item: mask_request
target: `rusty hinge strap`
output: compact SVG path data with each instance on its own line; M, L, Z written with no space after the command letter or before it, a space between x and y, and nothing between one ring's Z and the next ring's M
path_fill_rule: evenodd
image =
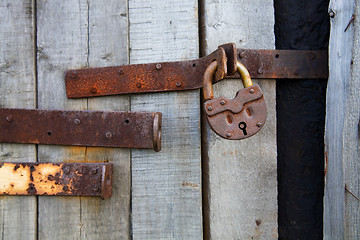
M97 68L92 68L67 71L65 76L66 88L68 98L74 98L100 96L120 94L187 90L198 89L202 87L202 78L205 71L208 66L213 60L222 61L227 60L229 71L225 76L232 78L238 77L238 75L229 76L233 71L232 64L238 60L244 64L249 71L252 78L271 79L300 79L317 78L326 79L328 75L327 51L299 50L269 50L237 49L237 54L232 54L234 50L233 45L226 44L219 47L220 49L207 56L196 60L173 62L142 64ZM220 79L218 71L214 83ZM225 64L221 64L221 69L226 68Z
M161 148L161 122L162 114L157 112L113 112L91 111L71 111L49 110L8 109L0 109L0 142L13 143L25 143L46 144L65 145L88 146L114 147L137 148L152 148L159 152Z
M109 198L112 193L112 163L33 163L23 162L21 163L0 163L0 195L54 195L77 196L99 196L104 199Z

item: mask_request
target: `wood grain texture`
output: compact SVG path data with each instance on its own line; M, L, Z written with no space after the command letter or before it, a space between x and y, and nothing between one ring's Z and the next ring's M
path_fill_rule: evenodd
M347 112L345 117L344 130L344 141L343 145L345 149L343 159L344 165L345 183L349 191L345 191L345 239L360 239L360 201L353 196L354 193L359 199L360 195L360 144L359 140L360 128L359 121L360 123L360 98L359 100L360 92L360 19L355 17L354 25L350 26L354 29L354 44L352 52L351 79L349 83L349 97L347 100ZM355 16L360 16L360 1L356 0L355 12Z
M202 239L201 178L201 168L199 91L194 91L167 93L141 94L131 96L131 111L158 111L163 113L162 134L162 151L157 153L151 150L132 150L132 230L134 239ZM193 59L198 58L198 34L197 1L151 1L129 0L130 44L130 63L139 63Z
M348 87L349 93L346 103L347 109L344 121L344 136L343 147L345 151L343 152L344 174L344 179L346 187L349 191L345 191L345 219L344 221L345 239L360 239L360 200L359 202L360 194L360 144L359 140L360 128L360 98L359 100L360 92L360 19L355 17L354 24L350 26L354 32L354 44L352 50L351 76ZM360 16L360 0L356 0L355 12L355 16ZM354 198L353 193L358 199Z
M209 215L205 220L207 225L204 234L210 239L277 239L277 170L275 92L275 81L268 80L264 81L259 80L255 82L259 84L263 91L268 105L268 115L266 124L260 132L252 137L241 141L233 141L225 140L216 135L207 125L204 137L207 144L205 163L204 174L208 175L208 189L205 198L207 205L205 210ZM273 30L274 20L273 1L205 1L204 12L204 24L202 28L204 36L203 46L206 54L216 49L218 45L228 42L235 42L238 48L255 48L274 49L274 35ZM234 98L236 91L243 88L241 80L227 80L214 85L214 95Z
M87 66L88 51L87 12L88 7L87 1L78 1L59 2L49 1L37 1L37 47L38 53L37 57L38 63L38 107L41 109L64 109L83 110L87 109L87 103L86 99L72 101L66 99L64 80L64 71L68 68L77 68ZM61 239L65 236L69 239L81 239L82 222L81 213L81 197L68 197L50 196L48 197L39 197L38 214L38 218L39 230L38 235L39 239ZM83 161L85 158L85 147L76 147L44 146L40 145L38 148L38 156L39 162L61 162L72 160Z
M82 239L130 239L130 196L131 182L130 149L110 148L87 148L86 159L106 161L113 163L113 184L112 197L104 201L98 198L81 198L82 224ZM127 0L115 0L107 1L105 5L101 0L93 0L89 2L89 48L88 63L89 67L101 67L128 64L128 43ZM94 110L115 111L130 111L129 98L126 94L125 96L116 96L96 98L90 98L88 101L88 110Z
M110 97L95 99L86 99L68 100L65 93L64 74L65 70L84 67L95 67L126 64L128 60L127 9L126 1L112 1L104 4L100 1L70 1L64 2L38 1L38 48L39 108L49 109L100 110L129 110L129 102L128 97ZM61 239L65 237L69 239L129 239L130 235L130 150L124 149L46 146L39 146L39 160L44 162L83 161L108 161L114 164L113 183L113 196L106 200L88 197L40 197L39 202L39 239Z
M335 11L335 17L331 19L331 23L329 49L329 76L327 92L325 135L325 153L327 165L326 167L324 205L324 239L344 239L345 203L345 179L349 180L350 187L354 186L354 182L359 180L349 179L344 171L348 170L353 161L359 161L353 159L346 163L343 155L353 154L353 152L346 153L350 150L346 148L348 140L345 136L350 134L349 131L355 131L355 129L346 129L355 123L349 121L354 110L350 108L351 114L347 114L347 101L354 101L353 97L349 99L349 85L351 82L351 65L353 44L354 32L354 26L349 27L346 32L344 31L354 12L354 1L348 0L344 1L330 1L329 10ZM346 194L348 202L348 192ZM355 140L352 136L351 141ZM357 108L355 103L353 107ZM351 172L356 171L354 168Z
M0 108L36 108L36 81L34 63L34 2L31 0L14 1L6 0L0 2L0 43ZM36 208L37 204L36 197L0 196L0 235L2 239L36 239L36 220L37 212ZM13 162L36 162L36 150L35 145L5 144L0 144L0 161Z

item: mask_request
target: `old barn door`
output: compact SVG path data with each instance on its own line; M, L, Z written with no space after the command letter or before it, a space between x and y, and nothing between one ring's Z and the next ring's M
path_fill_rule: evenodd
M271 0L210 1L169 1L111 0L107 1L93 0L64 1L26 0L12 1L0 1L0 108L137 111L163 112L162 151L110 148L55 146L16 144L0 144L1 162L111 162L114 166L112 197L106 200L92 197L71 197L49 196L34 197L0 196L0 232L3 239L196 239L209 238L216 239L277 238L277 211L275 113L275 83L271 81L259 81L268 102L269 114L267 123L262 132L250 139L242 141L227 141L219 138L208 129L206 122L201 123L201 97L199 90L165 93L135 94L94 98L66 99L64 72L69 69L167 61L195 59L216 49L218 45L229 42L235 42L238 48L274 48L273 26L273 9ZM216 93L233 98L236 90L242 87L239 80L230 80L216 86Z

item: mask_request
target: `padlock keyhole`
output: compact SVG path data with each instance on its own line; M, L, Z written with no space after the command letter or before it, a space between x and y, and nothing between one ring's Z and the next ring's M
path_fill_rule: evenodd
M244 122L240 122L239 125L239 129L242 130L244 135L246 136L247 135L247 131L246 130L247 124Z

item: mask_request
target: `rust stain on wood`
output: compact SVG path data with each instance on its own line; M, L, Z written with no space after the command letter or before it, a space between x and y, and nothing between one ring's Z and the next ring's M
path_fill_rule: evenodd
M192 183L184 181L182 182L182 186L187 187L199 188L199 185L195 183Z

